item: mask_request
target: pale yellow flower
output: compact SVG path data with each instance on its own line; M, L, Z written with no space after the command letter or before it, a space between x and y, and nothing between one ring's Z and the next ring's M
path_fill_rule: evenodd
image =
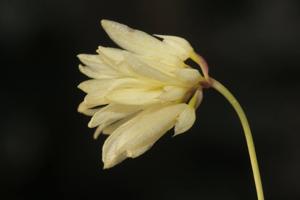
M79 106L78 111L92 117L88 125L91 128L97 127L93 138L97 138L101 132L109 135L103 146L102 158L104 163L104 168L112 167L128 157L134 158L145 152L162 136L173 127L175 127L175 135L185 132L195 123L195 110L202 100L202 89L200 83L204 78L198 71L185 64L185 60L195 54L192 47L185 39L175 36L157 35L161 40L144 32L134 29L119 23L107 20L101 20L102 26L112 40L124 49L104 47L100 46L97 51L98 55L79 54L79 58L84 65L79 66L80 71L92 79L82 82L78 87L87 93L83 101Z
M189 42L182 38L174 36L158 35L153 36L119 23L107 20L101 20L102 26L112 40L125 50L100 46L97 51L98 55L79 54L79 58L84 65L79 66L80 71L92 79L80 83L78 87L87 93L83 102L78 106L78 111L92 117L88 125L91 128L97 127L94 136L95 140L101 133L109 135L103 146L102 157L104 168L110 168L127 158L135 158L151 148L155 142L169 130L174 127L176 135L183 133L192 127L195 121L195 110L199 105L202 99L202 88L207 87L212 87L222 94L231 104L239 116L244 131L252 167L258 199L263 200L264 198L260 175L252 136L246 115L238 102L228 89L219 82L209 76L207 64L202 57L195 53ZM190 67L184 61L190 58L194 60L202 70L202 76L197 70Z

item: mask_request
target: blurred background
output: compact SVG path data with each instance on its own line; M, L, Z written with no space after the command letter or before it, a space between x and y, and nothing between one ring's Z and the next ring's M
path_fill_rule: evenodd
M206 58L210 66L211 75L225 84L237 97L246 111L253 131L265 192L266 199L277 200L281 199L294 200L300 199L299 181L300 177L300 134L299 129L300 93L299 65L300 51L300 0L251 0L247 1L235 0L220 1L214 0L155 0L149 1L57 0L0 0L1 95L0 148L0 199L7 199L126 199L159 200L168 199L179 200L210 199L249 200L256 199L255 189L244 137L236 114L223 97L213 90L206 90L204 100L197 112L197 121L193 128L185 134L172 138L171 133L167 134L149 151L142 156L133 160L129 159L112 169L102 171L101 149L105 136L96 141L92 139L93 130L87 127L88 117L77 113L77 106L85 95L75 87L82 81L87 79L78 71L79 60L75 57L79 53L94 53L98 46L116 46L107 36L100 26L100 20L104 18L118 21L150 33L176 35L188 39L197 51Z

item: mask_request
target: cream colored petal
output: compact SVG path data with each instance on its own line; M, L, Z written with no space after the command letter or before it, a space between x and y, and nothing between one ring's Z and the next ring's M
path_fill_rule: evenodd
M97 53L102 54L103 54L109 58L116 64L118 64L124 60L123 52L124 50L116 48L112 48L108 47L99 46L97 52Z
M99 80L95 79L91 79L91 80L84 81L79 84L78 87L78 88L87 93L93 92L97 90L105 90L111 86L116 80L117 79L105 79Z
M77 110L78 110L78 112L82 113L88 116L93 116L98 110L99 112L99 108L91 109L83 102L81 103L80 103Z
M138 89L132 88L126 88L124 89L116 90L109 93L106 97L109 101L120 104L131 105L144 105L156 103L159 101L156 98L161 94L162 90L151 90L136 88Z
M103 79L99 80L95 79L84 81L78 85L78 88L87 93L90 93L98 90L109 91L116 89L125 88L141 88L150 89L159 87L159 85L153 82L150 82L142 79L130 78L117 78L115 79Z
M101 22L102 26L111 39L121 47L132 52L142 55L153 56L160 60L164 63L167 63L176 66L181 66L182 62L179 58L173 55L173 49L168 45L167 45L156 38L142 31L137 30L129 27L123 24L116 22L108 20L102 20Z
M175 127L175 132L174 136L175 136L182 133L186 132L187 130L191 128L195 121L196 117L195 113L195 109L189 106L187 106L180 114L177 120Z
M164 43L165 43L173 49L173 53L177 56L183 60L185 60L190 57L191 53L192 51L193 53L193 49L189 42L183 38L175 36L163 35L158 35L156 34L155 36L162 38Z
M165 86L163 92L158 98L161 100L166 101L170 101L183 100L187 91L187 88L172 86Z
M87 66L85 66L79 65L79 68L80 72L91 78L98 79L107 79L116 78L120 75L114 71L108 70L101 70L103 71L96 70Z
M93 139L95 139L96 140L99 136L103 130L105 126L105 124L101 124L101 125L97 127L95 131L94 130Z
M102 75L100 73L96 71L91 69L91 68L85 66L79 65L79 71L85 75L91 78L98 79L96 78L101 78Z
M103 134L108 135L109 135L114 132L117 128L126 123L130 120L134 118L138 113L139 115L140 110L139 112L137 112L128 116L127 116L120 120L107 126L103 129Z
M201 103L203 99L203 91L200 89L198 89L195 94L196 96L195 110L196 109L197 109Z
M140 106L125 105L115 104L109 104L109 105L102 109L97 112L91 119L88 125L91 128L95 127L103 123L107 125L111 124L138 111L142 109L142 107Z
M157 54L157 52L165 51L165 47L164 47L162 42L154 37L142 31L136 30L129 27L123 24L116 22L108 20L101 20L101 22L102 26L111 39L123 48L136 53L141 54L148 55Z
M85 104L90 107L107 104L111 102L127 104L144 104L150 100L150 98L154 99L159 91L160 90L152 89L158 86L148 81L132 78L123 78L119 79L100 80L104 85L97 85L97 81L88 82L89 86L85 85L85 87L81 86L84 90L88 92L84 100ZM127 100L132 100L132 103L124 102ZM144 97L137 95L145 95ZM135 102L140 100L140 103ZM144 99L141 102L140 99Z
M154 145L152 144L148 145L147 145L136 148L132 150L127 150L126 152L126 156L131 158L135 158L141 155L151 148Z
M178 78L178 80L182 81L190 85L194 85L204 79L203 78L199 72L198 70L190 68L185 68L183 69L178 69L175 73Z
M146 110L142 112L134 118L126 123L122 125L113 132L105 142L103 146L102 157L104 163L106 168L111 167L115 165L123 160L128 156L135 157L141 154L157 141L161 136L174 126L177 116L188 106L185 104L177 104L173 105L165 105L155 106Z
M192 127L196 119L196 117L195 110L197 109L201 102L203 97L203 91L200 89L198 89L190 100L188 104L188 106L179 116L177 120L177 122L175 126L175 132L174 136L185 132Z
M113 75L118 74L117 72L112 66L105 62L106 60L104 59L102 55L97 55L83 54L79 54L78 57L81 61L83 63L88 67L92 69L94 71L98 72L102 74L106 74Z
M157 61L162 63L165 64L170 65L174 67L179 68L186 67L186 64L182 61L185 61L179 58L179 57L167 54L161 54L159 55L154 55L158 58L156 58ZM172 51L173 50L169 50L168 52ZM168 51L163 52L165 53Z
M109 100L105 98L106 93L103 91L95 91L97 92L89 93L85 96L84 101L85 105L89 108L92 108L98 106L109 104L110 102Z
M98 55L84 54L78 54L77 56L81 62L85 64L85 65L92 66L96 68L99 66L97 65L102 65L104 64L100 57Z
M183 83L177 80L175 76L173 77L162 72L148 65L140 59L132 54L128 53L124 54L126 62L128 63L130 68L132 72L141 77L147 78L150 79L155 80L169 84L178 85L182 85Z
M146 65L156 69L170 76L174 76L174 72L181 66L175 66L164 63L158 60L154 57L144 56L140 55L136 55L138 59L142 60L142 62L146 64Z
M94 139L98 139L97 138L102 132L105 135L109 135L113 132L119 127L125 123L132 119L138 114L142 111L139 111L132 114L128 115L125 117L117 121L112 123L111 122L105 123L101 123L103 124L99 125L94 134Z

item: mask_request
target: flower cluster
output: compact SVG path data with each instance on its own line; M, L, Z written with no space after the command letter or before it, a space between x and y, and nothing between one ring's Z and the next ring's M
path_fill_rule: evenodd
M84 65L79 65L80 71L91 79L80 83L78 87L86 93L84 100L78 107L78 111L92 117L88 125L91 128L97 127L94 136L95 140L101 132L109 136L104 143L102 153L102 159L104 163L104 168L109 168L119 163L128 157L134 158L144 153L162 136L171 128L175 127L175 136L189 130L195 121L195 111L202 99L202 88L200 83L204 80L207 72L203 71L204 77L197 70L192 68L184 62L189 58L200 61L188 41L180 37L163 35L152 36L146 33L116 22L107 20L101 20L102 26L111 39L123 49L99 46L96 55L83 54L77 55Z

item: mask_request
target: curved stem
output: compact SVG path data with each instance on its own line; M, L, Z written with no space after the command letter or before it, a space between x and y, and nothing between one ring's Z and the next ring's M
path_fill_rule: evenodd
M259 169L254 144L251 131L249 125L248 121L244 112L242 108L236 99L229 90L216 80L211 78L211 87L212 87L222 94L229 102L233 107L237 113L241 122L244 132L247 144L250 159L255 183L258 200L264 200L264 197L262 185Z

